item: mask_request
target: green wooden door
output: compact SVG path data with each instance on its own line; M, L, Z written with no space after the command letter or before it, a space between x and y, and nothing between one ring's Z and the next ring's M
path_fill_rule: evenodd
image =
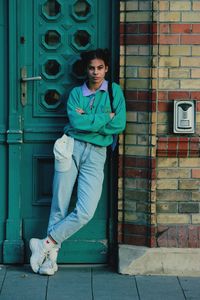
M28 87L24 87L25 93L27 88L27 96L22 95L24 108L23 113L23 120L24 142L22 154L24 161L22 171L26 184L22 190L22 213L24 238L27 242L31 236L45 236L51 198L51 189L53 172L52 146L56 137L60 135L66 121L65 112L66 94L77 81L77 75L76 62L79 51L95 47L100 43L103 47L107 45L108 41L102 31L102 26L98 22L98 11L104 8L98 7L98 2L102 4L106 1L37 1L33 0L30 7L30 1L26 1L26 7L20 2L21 8L24 14L24 25L21 29L21 33L25 29L25 33L21 35L23 43L23 35L25 42L21 46L20 65L22 72L22 76L41 76L42 80L23 83ZM107 256L107 202L107 189L106 184L101 201L94 219L88 225L69 240L64 243L59 258L60 262L106 262ZM98 37L102 37L102 41L98 42ZM30 39L29 32L33 33Z
M10 194L9 201L11 205L8 212L7 229L7 239L4 246L4 262L10 262L22 260L19 253L15 260L15 254L10 254L14 243L17 254L25 244L25 262L29 259L28 241L32 237L45 237L51 201L53 170L53 144L56 138L60 137L66 120L65 108L67 96L71 88L83 79L77 63L80 51L101 47L111 47L110 26L111 1L103 0L46 0L22 0L18 1L10 0L9 15L13 28L10 33L10 41L13 45L12 36L16 36L15 40L17 47L10 55L10 59L17 59L16 71L12 68L18 83L14 108L11 100L12 105L10 127L15 127L10 138L14 137L14 141L10 146L10 164L16 168L10 175ZM63 243L59 256L59 262L66 263L106 263L108 258L109 240L109 198L108 186L109 168L107 162L105 170L105 178L102 196L96 213L92 221L71 238ZM72 210L75 200L75 196L70 206ZM15 235L13 239L13 226L15 226ZM29 80L21 81L21 79L29 77ZM21 242L19 234L22 238Z

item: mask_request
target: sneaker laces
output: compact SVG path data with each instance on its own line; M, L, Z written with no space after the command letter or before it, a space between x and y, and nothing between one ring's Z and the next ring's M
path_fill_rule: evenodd
M48 268L53 268L54 263L53 263L48 257L44 263L43 267Z
M52 261L52 259L50 257L50 253L48 252L45 258L43 265L43 267L48 268L53 268L53 267L56 262Z
M47 258L48 257L48 253L47 252L43 252L45 253L40 255L42 261L43 258L42 264L43 262L44 264L44 262Z

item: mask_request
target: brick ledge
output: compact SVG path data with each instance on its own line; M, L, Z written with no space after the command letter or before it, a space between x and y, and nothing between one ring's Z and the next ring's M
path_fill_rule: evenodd
M198 137L159 137L157 143L157 156L160 157L199 157L199 152L200 138Z

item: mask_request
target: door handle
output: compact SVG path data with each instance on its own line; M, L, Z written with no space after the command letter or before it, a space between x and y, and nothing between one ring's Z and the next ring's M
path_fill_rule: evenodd
M27 103L27 82L32 81L42 80L42 77L40 76L31 77L27 77L27 72L26 67L22 67L24 68L21 68L21 103L24 107Z
M27 81L31 81L42 80L42 77L40 76L37 76L33 77L23 77L22 76L21 81L26 82Z

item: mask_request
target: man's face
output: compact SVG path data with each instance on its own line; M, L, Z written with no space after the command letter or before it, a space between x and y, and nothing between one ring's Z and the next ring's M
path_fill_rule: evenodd
M108 66L105 66L105 64L103 60L99 59L94 59L92 60L91 60L87 68L87 73L90 85L91 84L98 84L100 85L103 81L108 70Z

